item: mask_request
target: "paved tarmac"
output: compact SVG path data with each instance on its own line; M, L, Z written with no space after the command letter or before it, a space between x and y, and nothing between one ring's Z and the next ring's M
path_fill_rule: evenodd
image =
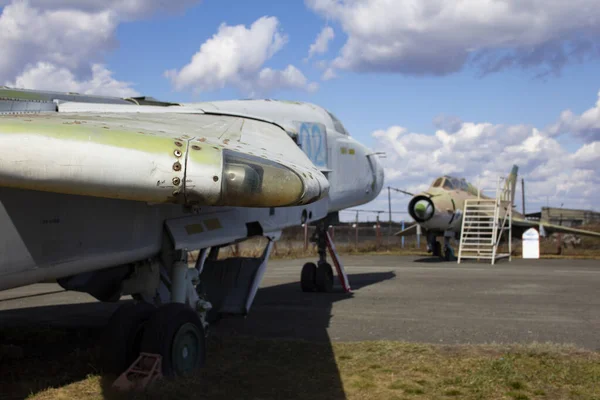
M248 335L277 338L300 338L309 340L338 341L373 340L385 339L448 344L538 342L570 343L600 351L600 260L514 260L493 265L472 262L459 264L415 257L378 256L344 256L343 260L353 289L353 294L344 294L336 279L336 293L301 293L299 282L300 269L305 260L271 261L251 312L246 318L223 319L211 329L214 333L224 335ZM0 327L44 324L61 325L103 325L117 305L99 303L86 294L64 291L56 284L37 284L0 293Z

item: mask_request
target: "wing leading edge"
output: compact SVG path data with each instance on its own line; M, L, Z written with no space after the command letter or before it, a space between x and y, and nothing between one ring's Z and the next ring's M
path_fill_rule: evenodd
M306 204L321 199L328 193L329 183L325 177L293 142L284 130L272 124L240 117L205 115L201 111L178 113L157 106L155 111L145 107L146 112L64 113L51 112L23 115L0 115L0 186L61 193L142 201L153 203L170 203L251 207L276 207ZM141 106L113 105L110 107L137 108Z
M538 228L541 226L548 233L568 233L580 235L600 238L600 232L597 232L558 225L535 221L531 221L522 219L518 219L514 218L513 221L513 225L518 227L527 228L532 228L530 227Z

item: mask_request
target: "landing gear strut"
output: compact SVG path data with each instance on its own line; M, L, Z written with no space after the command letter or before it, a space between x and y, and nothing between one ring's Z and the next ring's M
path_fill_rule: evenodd
M428 244L427 242L428 251L430 251L434 257L438 257L443 260L448 261L454 261L456 258L453 250L450 243L451 236L444 234L444 241L443 252L441 243L437 240L434 234L430 233L428 235Z
M316 225L316 230L311 239L311 241L317 244L319 259L317 263L308 262L303 266L301 274L301 287L303 292L321 292L328 293L333 291L333 283L334 279L333 268L327 261L327 250L329 249L337 270L342 286L347 293L351 290L348 280L340 260L336 253L335 248L327 230L328 224L328 220L322 220Z
M456 259L452 248L450 245L450 237L446 236L444 238L444 253L443 257L445 261L453 261Z
M136 302L122 305L111 317L104 339L104 367L106 372L120 374L127 370L142 352L161 356L161 372L163 376L187 376L204 365L206 349L205 317L207 312L212 307L209 303L198 297L195 288L199 281L199 270L188 267L187 260L188 252L184 250L174 251L164 251L160 261L161 271L154 270L154 274L162 275L161 284L156 280L158 286L151 285L152 268L137 270L137 278L147 286L155 286L144 294L137 293L133 295ZM170 281L170 285L166 286L162 280ZM151 290L154 294L149 296Z
M120 282L120 295L131 294L135 301L119 308L110 320L105 339L104 353L106 357L105 370L120 375L117 381L121 383L126 382L128 373L140 373L139 366L147 364L140 361L143 357L156 360L151 368L152 374L160 368L161 376L188 376L204 366L206 355L206 338L208 330L208 320L216 320L222 315L247 315L257 292L275 241L282 232L270 232L267 237L269 241L260 257L251 258L235 257L218 260L218 247L203 248L200 252L195 267L191 268L188 263L188 251L184 248L176 249L169 235L164 235L162 251L154 258L132 264L126 278ZM320 273L318 268L315 282L322 285L318 278Z
M319 259L317 264L310 262L305 264L302 269L301 276L301 287L304 292L312 292L316 291L321 292L331 292L333 289L333 280L334 278L332 266L328 263L326 258L327 254L327 230L325 222L323 221L317 224L316 230L311 239L311 242L317 242Z

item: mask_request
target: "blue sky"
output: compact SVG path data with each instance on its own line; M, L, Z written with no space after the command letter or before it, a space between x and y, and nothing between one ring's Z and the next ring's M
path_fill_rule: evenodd
M390 73L362 73L344 72L339 79L320 83L320 89L313 94L284 89L269 97L311 101L331 109L343 122L349 132L361 140L372 144L371 131L399 123L420 134L434 130L433 119L441 113L456 116L466 121L477 121L501 124L531 124L542 127L555 121L562 110L569 108L579 114L595 102L600 84L600 60L585 63L569 65L556 76L537 78L531 71L511 70L481 77L469 66L459 73L441 77L413 77ZM339 31L339 23L328 21L310 10L300 1L285 1L261 0L250 2L231 0L207 0L189 9L183 14L121 24L117 31L118 49L107 57L107 63L114 72L116 79L135 83L135 90L158 98L190 101L238 98L241 94L234 87L195 95L190 91L173 92L169 81L162 76L165 70L185 65L203 42L214 34L222 22L232 25L248 25L262 16L274 16L279 19L281 27L289 37L288 44L267 63L269 67L281 69L290 62L296 65L312 80L318 80L322 72L310 64L301 63L320 30L327 24ZM323 59L331 58L344 43L344 36L336 35ZM568 139L569 144L574 149L575 144Z
M310 101L328 108L339 117L351 135L368 145L387 152L386 169L389 184L414 191L424 189L437 174L452 173L472 180L490 178L506 171L510 163L519 163L522 174L531 184L530 209L550 203L565 203L565 207L600 208L596 194L600 184L596 166L600 159L600 103L596 106L600 84L600 4L594 0L578 0L577 6L561 2L533 2L526 9L517 1L468 0L460 4L452 0L412 2L401 0L314 0L298 1L173 0L167 4L158 0L90 0L84 3L75 0L45 1L0 0L0 47L6 56L0 63L0 83L14 86L95 93L142 94L173 101L219 100L253 96ZM306 60L309 48L326 25L332 28L335 36L326 45L326 50ZM442 114L459 121L458 125L437 127L433 120ZM466 155L480 150L487 162L470 162ZM230 53L218 50L233 40L237 50ZM377 209L388 206L382 197L368 206ZM336 72L333 79L322 78L327 67ZM407 199L398 199L394 208L403 209ZM202 45L213 42L211 51L200 51ZM258 79L266 68L271 80ZM283 71L293 65L293 79ZM193 56L200 52L202 59L194 65ZM18 28L36 25L37 32ZM443 129L448 135L435 136L437 129ZM215 83L212 78L218 72L224 75ZM535 77L546 69L551 71L542 78ZM319 87L309 91L310 83Z

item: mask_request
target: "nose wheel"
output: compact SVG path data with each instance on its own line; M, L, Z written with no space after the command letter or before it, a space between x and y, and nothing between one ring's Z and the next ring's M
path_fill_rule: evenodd
M315 263L309 262L303 266L301 274L301 287L303 292L323 292L327 293L333 290L334 275L332 266L328 262L320 263L318 267Z
M456 257L452 248L450 245L449 238L445 237L443 249L441 243L434 239L429 245L431 252L434 257L438 257L445 261L455 261Z

